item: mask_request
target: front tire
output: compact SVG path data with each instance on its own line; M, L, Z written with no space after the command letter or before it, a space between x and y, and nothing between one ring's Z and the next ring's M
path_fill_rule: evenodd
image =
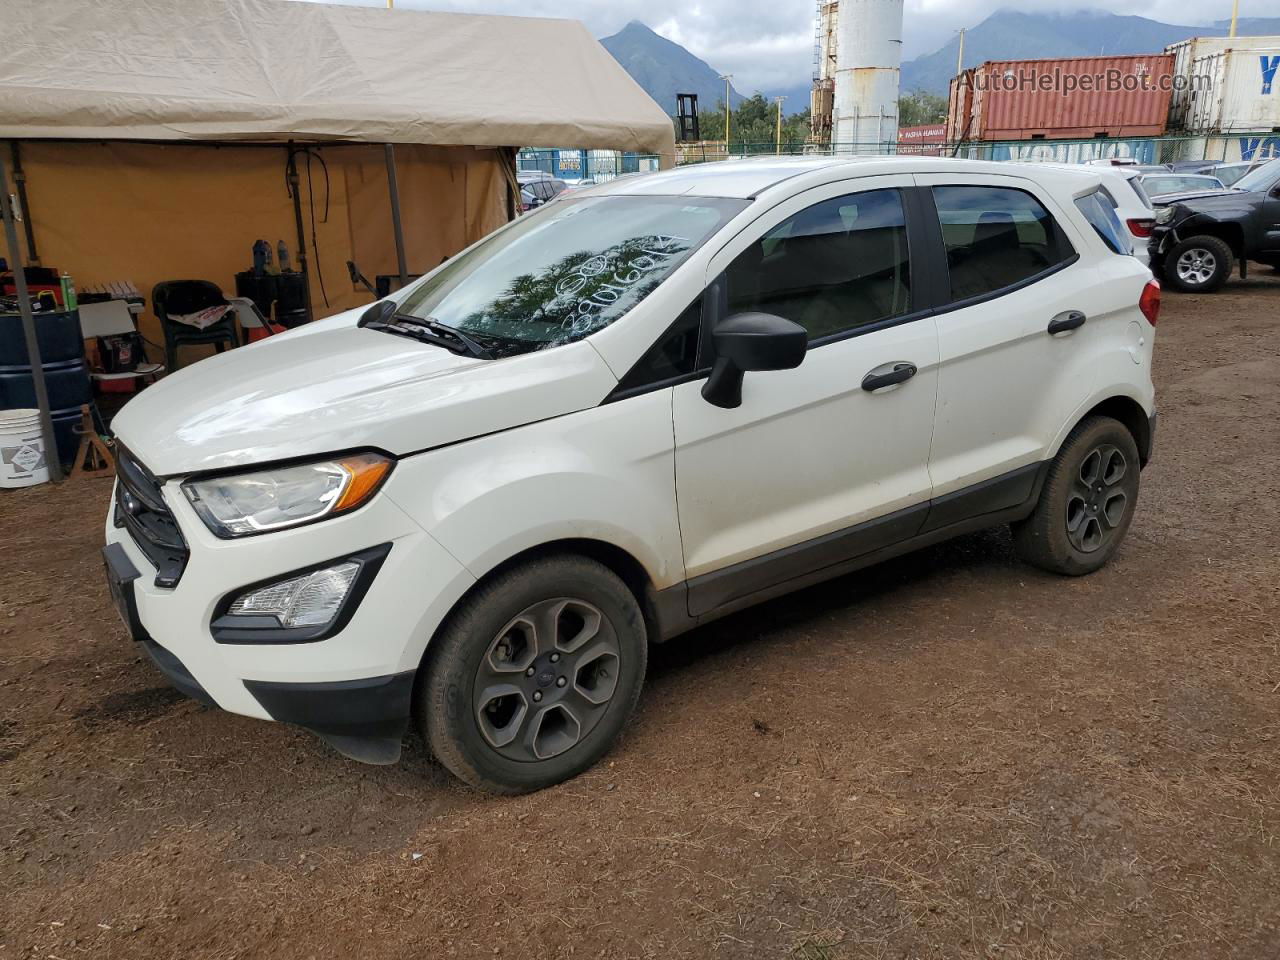
M437 759L464 782L493 793L516 794L538 790L571 778L595 764L614 743L638 701L647 664L647 635L639 606L629 588L607 568L585 556L557 555L534 559L502 573L477 588L450 617L440 634L432 641L416 713L424 737Z
M1189 293L1207 293L1215 291L1225 284L1234 266L1234 259L1231 249L1226 242L1214 236L1201 235L1188 238L1175 245L1163 261L1163 274L1168 283L1176 290Z
M1113 418L1097 416L1082 421L1070 434L1050 466L1037 505L1030 518L1013 526L1015 551L1021 560L1046 571L1078 577L1095 571L1110 561L1126 534L1136 508L1140 483L1140 461L1136 443L1127 428Z

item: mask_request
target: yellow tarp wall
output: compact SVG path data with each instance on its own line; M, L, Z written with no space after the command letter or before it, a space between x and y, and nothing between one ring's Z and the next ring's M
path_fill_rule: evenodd
M150 312L151 287L163 280L204 279L217 283L228 297L235 294L235 273L251 269L254 240L285 241L297 270L297 231L285 176L287 147L103 142L23 142L20 149L27 178L28 205L42 264L70 273L79 288L117 281L131 281L148 301L140 327L149 341L163 343L158 322ZM353 259L367 278L397 271L384 152L380 145L312 145L328 166L328 213L325 219L326 176L319 160L297 156L314 314L318 318L373 301L372 295L350 281L345 261ZM499 150L397 145L396 160L409 273L422 274L506 221L506 182ZM312 238L312 204L316 243Z

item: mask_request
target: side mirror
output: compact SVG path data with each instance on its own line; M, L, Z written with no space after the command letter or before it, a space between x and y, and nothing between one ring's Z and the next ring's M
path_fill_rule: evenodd
M790 369L800 366L807 349L808 332L797 323L775 315L751 312L735 314L722 321L713 332L717 358L711 373L700 393L709 403L725 408L735 408L741 405L741 390L744 372Z

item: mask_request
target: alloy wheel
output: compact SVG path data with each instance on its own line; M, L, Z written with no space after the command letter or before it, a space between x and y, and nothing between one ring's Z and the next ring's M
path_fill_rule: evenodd
M620 647L613 627L597 607L581 599L559 598L534 603L516 616L490 642L475 675L473 700L478 728L486 743L505 758L526 762L537 762L559 755L587 737L603 717L616 688L620 664Z
M1209 282L1215 273L1217 266L1217 259L1211 251L1204 248L1192 248L1182 252L1177 261L1175 267L1179 280L1187 284L1198 286Z
M1113 444L1103 444L1092 449L1083 459L1072 483L1067 505L1066 526L1069 541L1075 549L1083 553L1093 553L1108 544L1123 522L1130 501L1125 482L1130 466L1123 452Z

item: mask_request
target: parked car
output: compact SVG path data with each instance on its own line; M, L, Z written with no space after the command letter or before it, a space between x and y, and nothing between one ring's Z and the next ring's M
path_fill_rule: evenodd
M924 157L827 158L703 164L602 184L506 225L387 299L191 365L137 396L116 417L119 471L105 528L108 583L130 631L163 672L185 692L236 713L300 724L357 761L394 762L412 719L441 763L472 785L508 794L541 788L582 772L609 750L639 699L649 647L731 611L962 533L1009 522L1017 555L1045 571L1082 576L1113 557L1131 523L1156 424L1151 362L1160 288L1135 259L1098 173Z
M1088 171L1102 176L1106 194L1113 202L1117 215L1125 228L1133 254L1145 266L1148 261L1147 247L1155 221L1153 204L1143 188L1143 175L1137 165L1098 165ZM1063 169L1074 170L1079 166L1054 165Z
M1179 174L1167 173L1165 174L1147 174L1142 177L1142 186L1153 204L1159 204L1170 198L1185 194L1199 194L1224 191L1226 188L1223 182L1215 176L1183 173Z
M550 201L566 189L566 183L562 180L548 176L530 176L522 180L518 177L521 189L522 212L534 209Z
M1244 176L1260 165L1260 161L1247 161L1241 162L1212 164L1199 170L1200 173L1216 176L1228 187L1233 186Z
M1184 292L1213 292L1224 284L1238 261L1241 277L1246 276L1249 260L1280 268L1280 158L1257 166L1227 191L1175 197L1171 203L1158 209L1150 249L1152 269L1175 289Z
M1192 173L1215 176L1226 186L1230 187L1238 180L1269 158L1265 157L1258 157L1252 160L1235 162L1217 162L1204 160L1192 161L1181 161L1171 164L1173 171L1180 173Z

